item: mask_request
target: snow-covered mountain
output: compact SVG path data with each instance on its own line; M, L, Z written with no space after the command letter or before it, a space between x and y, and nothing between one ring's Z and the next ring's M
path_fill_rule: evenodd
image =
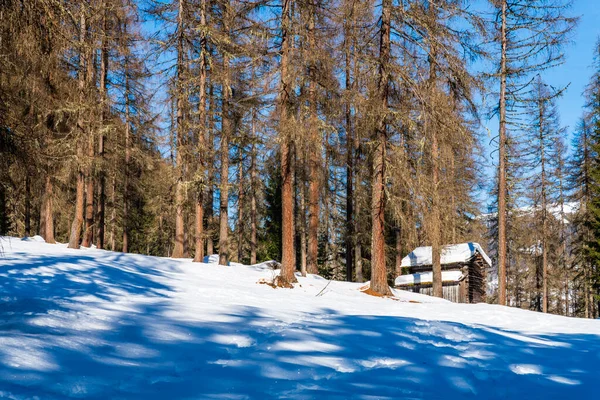
M457 304L408 292L394 291L395 298L378 298L363 294L358 283L329 282L318 276L300 277L295 289L275 289L257 282L271 280L277 271L264 264L223 266L89 249L72 250L34 240L0 239L0 398L16 399L111 398L176 399L358 398L363 399L409 398L556 399L584 396L593 399L600 373L600 321L568 318L485 304Z

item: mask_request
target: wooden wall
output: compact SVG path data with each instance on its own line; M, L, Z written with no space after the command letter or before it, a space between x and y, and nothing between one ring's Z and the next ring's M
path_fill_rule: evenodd
M450 301L458 303L464 303L466 299L464 295L465 291L464 289L464 285L461 285L462 281L461 283L451 284L444 284L443 289L443 298ZM405 290L411 291L431 296L433 296L433 289L431 285L416 285L409 287L400 287L400 289Z

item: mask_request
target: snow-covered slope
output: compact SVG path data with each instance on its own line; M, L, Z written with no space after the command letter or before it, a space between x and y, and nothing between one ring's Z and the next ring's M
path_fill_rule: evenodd
M118 398L168 399L181 398L358 398L367 399L406 398L563 399L596 393L600 367L600 322L548 315L490 305L461 305L406 292L396 291L397 299L377 298L359 292L360 284L327 281L317 276L302 278L295 289L274 289L256 282L276 273L265 266L222 266L96 250L69 250L63 246L4 237L0 242L0 398L18 399L89 398L101 399Z

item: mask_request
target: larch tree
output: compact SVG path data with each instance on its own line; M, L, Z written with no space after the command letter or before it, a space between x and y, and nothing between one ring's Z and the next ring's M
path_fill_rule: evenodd
M553 152L556 148L554 144L565 132L561 127L555 98L560 94L543 82L542 78L538 75L532 89L530 106L532 118L529 144L531 145L525 155L528 159L529 167L534 170L531 174L533 187L539 188L539 197L534 200L539 205L540 213L540 225L539 230L541 250L541 265L536 274L536 278L538 294L536 303L539 311L548 312L548 297L549 293L548 282L550 235L550 225L552 216L549 210L554 204L557 183L554 174L557 157Z
M84 222L85 185L86 177L84 154L84 145L86 136L91 134L84 118L85 112L84 108L78 110L76 141L76 161L77 165L76 178L76 188L75 211L71 227L68 247L78 249L80 245L81 234ZM81 108L87 103L86 93L89 86L90 79L89 72L92 70L87 66L92 63L88 27L90 9L85 3L81 3L79 9L79 18L78 33L79 41L77 50L78 52L78 61L77 70L80 107Z
M197 166L195 178L196 184L195 217L195 243L194 262L203 262L204 258L205 237L204 228L204 219L205 193L207 181L206 170L206 155L209 140L207 126L207 80L209 55L208 52L208 36L209 32L208 25L208 0L201 0L199 10L199 19L195 28L199 33L198 48L196 52L197 56L197 88L198 104L197 109L198 111L195 144L196 142L196 158Z
M490 0L495 16L493 23L493 41L497 46L497 68L493 76L499 81L498 104L496 112L499 120L498 143L498 186L497 190L498 224L497 249L498 279L498 304L506 305L507 233L507 220L508 216L507 205L507 172L509 160L507 151L511 127L514 131L520 117L520 106L525 101L532 82L531 76L539 72L560 64L564 61L563 47L575 25L577 20L567 15L571 4L571 0L538 0L532 1L510 0Z
M387 125L390 82L391 44L391 20L392 4L391 0L382 0L380 26L378 34L379 38L379 53L376 61L377 73L377 83L373 98L379 111L375 119L372 134L374 148L372 174L371 216L372 220L371 255L371 273L370 290L379 295L392 295L387 280L386 258L385 251L385 207L386 151L388 139Z
M280 143L281 173L282 245L281 274L277 277L276 285L284 287L289 287L297 281L295 275L294 210L293 163L295 139L291 122L292 117L291 112L290 96L293 89L291 80L292 74L290 65L293 42L292 33L293 29L291 12L294 4L294 0L283 0L281 13L280 36L280 58L279 65L280 83L278 91L277 110L279 116L278 127L278 134Z

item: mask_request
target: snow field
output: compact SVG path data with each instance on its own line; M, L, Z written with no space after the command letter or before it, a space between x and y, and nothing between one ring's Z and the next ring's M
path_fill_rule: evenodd
M600 321L568 318L485 304L470 305L458 304L403 291L395 291L396 299L369 297L358 290L364 284L333 282L317 297L329 281L317 276L300 277L295 289L276 289L256 283L261 279L271 279L277 272L264 265L248 266L233 263L229 267L91 249L73 250L32 239L2 238L0 244L0 398L18 399L107 398L196 398L355 398L364 399L409 398L529 398L552 399L595 394L600 370Z

